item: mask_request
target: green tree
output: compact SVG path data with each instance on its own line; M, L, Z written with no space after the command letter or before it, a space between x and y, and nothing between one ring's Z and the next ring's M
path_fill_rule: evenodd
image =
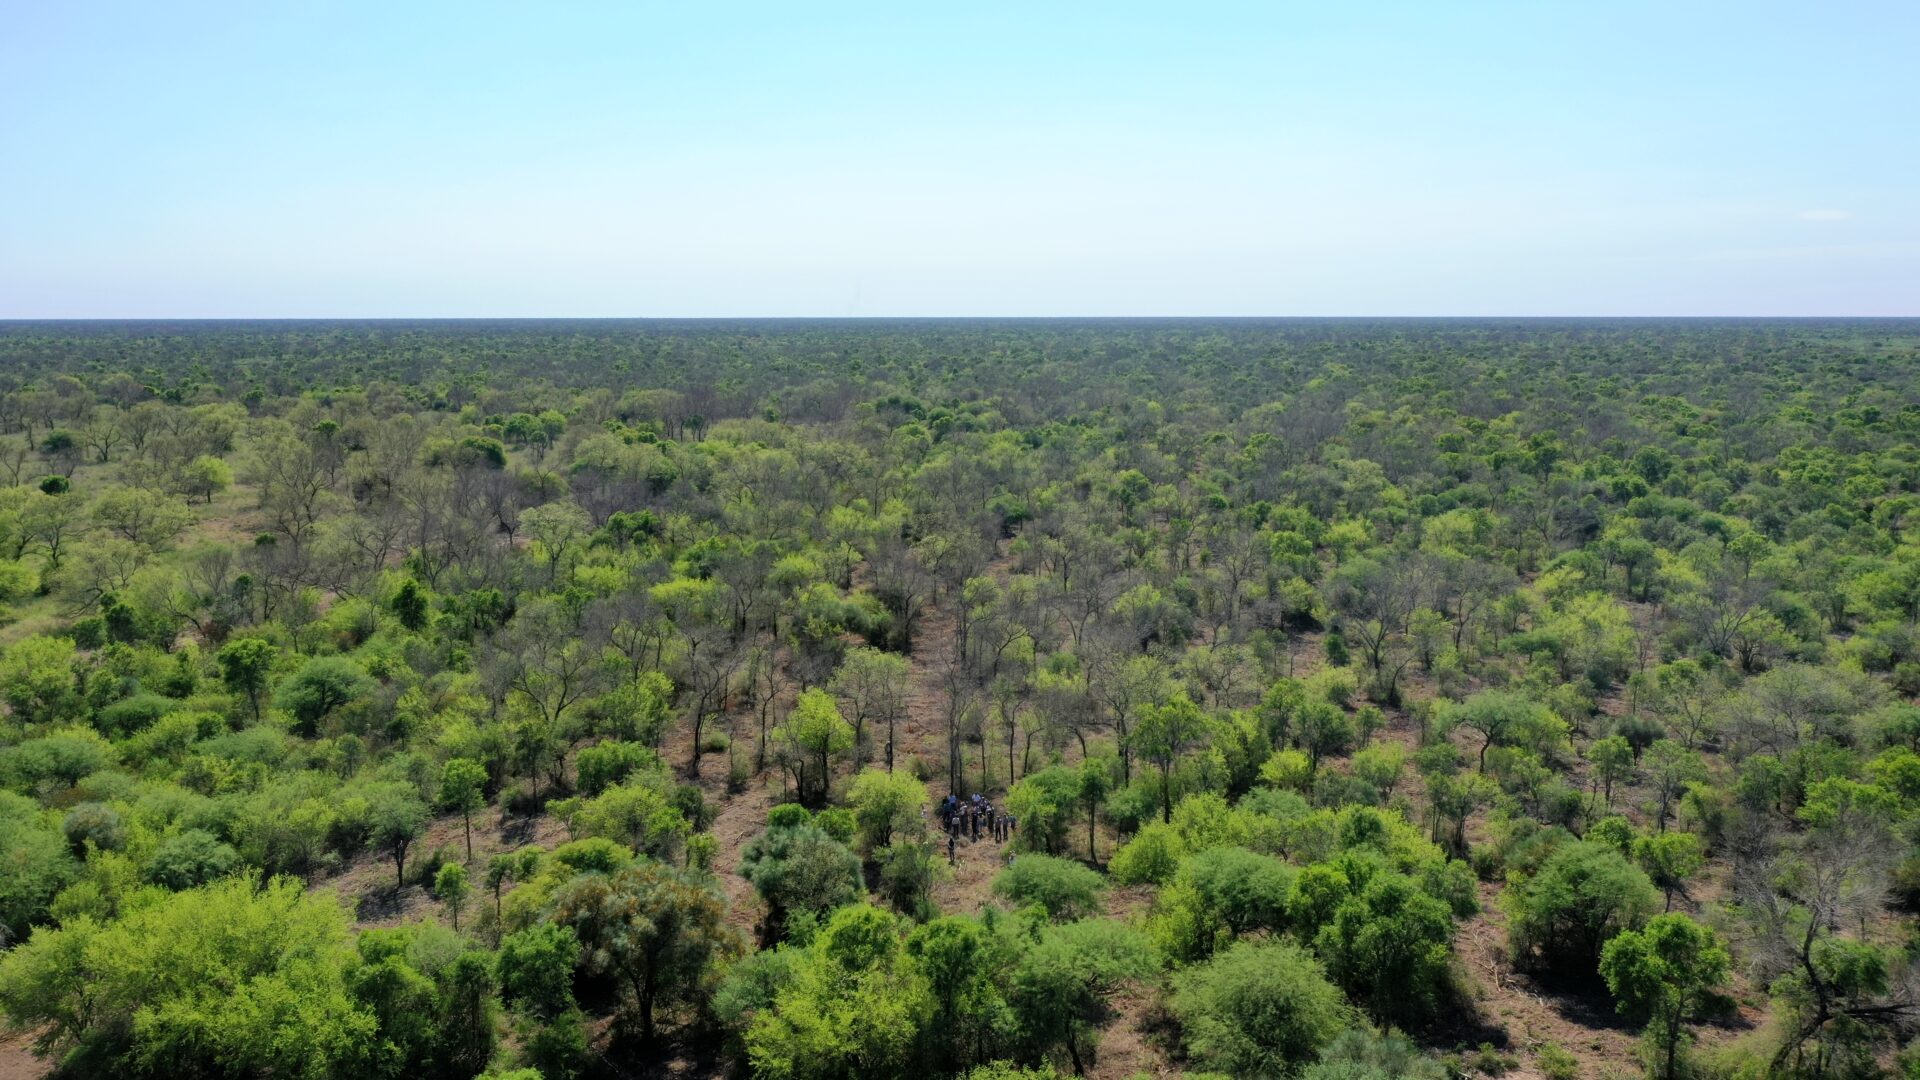
M1048 927L1019 959L1010 976L1007 998L1023 1040L1036 1058L1064 1049L1075 1074L1084 1074L1092 1030L1106 999L1125 985L1151 976L1158 967L1151 944L1138 930L1110 920L1092 919Z
M0 874L0 930L10 939L24 938L30 926L44 918L49 903L77 872L67 842L59 830L43 823L38 807L33 801L10 792L0 791L0 865L6 872Z
M901 1075L906 1070L934 1006L926 981L905 956L893 916L863 903L838 910L797 960L771 1002L754 1017L745 1035L745 1047L754 1075L779 1080L835 1080L840 1077Z
M257 638L236 638L222 647L216 656L223 680L231 691L246 695L256 720L261 715L261 698L279 651L273 643Z
M389 604L402 625L408 630L419 632L426 627L430 609L430 597L419 583L411 579L403 581Z
M1099 863L1096 836L1099 809L1112 788L1112 775L1107 761L1092 759L1083 762L1078 772L1078 796L1086 817L1089 862L1098 867Z
M1176 692L1165 704L1144 706L1132 737L1136 752L1155 767L1159 775L1163 821L1172 821L1172 773L1181 758L1201 743L1211 728L1207 716L1184 692Z
M193 523L193 514L176 499L136 488L114 487L102 493L90 508L96 522L108 532L149 549L165 548Z
M1519 740L1530 730L1552 726L1557 720L1545 706L1521 694L1505 691L1482 691L1448 710L1446 717L1453 724L1467 728L1482 736L1477 758L1479 771L1485 773L1487 752L1492 746Z
M1011 788L1006 799L1007 809L1017 817L1020 828L1017 839L1022 847L1054 854L1063 850L1069 827L1080 793L1080 777L1077 771L1062 764L1029 773Z
M1647 1023L1647 1030L1655 1052L1655 1077L1659 1080L1675 1080L1678 1075L1678 1055L1685 1036L1684 1026L1727 978L1731 958L1712 931L1681 914L1663 914L1650 920L1643 931L1624 930L1605 945L1599 970L1624 1015Z
M813 807L825 806L828 800L833 759L854 746L854 731L842 716L831 695L820 689L810 689L801 694L779 730L780 740L793 763L802 802Z
M1397 743L1383 742L1361 750L1354 754L1351 765L1354 776L1364 782L1376 794L1376 802L1385 803L1390 799L1404 772L1407 758L1406 750Z
M465 947L457 935L440 926L425 924L364 931L356 942L361 962L348 970L348 985L355 999L376 1017L380 1034L370 1051L376 1062L375 1075L452 1079L470 1077L485 1066L496 1045L496 985L488 955Z
M1316 700L1305 704L1297 714L1295 730L1297 739L1308 755L1309 774L1316 772L1319 764L1326 757L1344 752L1352 743L1356 734L1353 722L1344 709L1328 701Z
M193 459L180 469L177 479L180 493L185 495L190 499L197 498L210 505L215 496L227 490L232 485L234 477L231 467L222 459L208 455L202 455Z
M637 742L605 741L581 749L575 758L576 788L585 797L598 796L610 787L624 781L635 772L643 770L658 772L664 768L658 754Z
M1375 873L1358 893L1341 902L1313 942L1337 982L1381 1021L1407 1023L1430 1018L1444 1001L1452 955L1453 920L1447 904L1423 891L1413 879L1394 872Z
M1706 778L1705 762L1699 752L1667 739L1659 739L1650 746L1645 755L1645 766L1648 778L1654 789L1656 831L1664 831L1673 804L1689 784Z
M392 859L396 868L396 889L404 885L404 864L414 842L424 835L428 819L428 808L418 797L403 788L380 789L368 807L367 845Z
M995 894L1018 906L1037 905L1056 921L1070 921L1097 913L1104 882L1098 873L1072 861L1041 854L1029 854L1018 857L1014 863L995 878L992 886Z
M466 867L460 863L450 862L441 865L436 873L433 888L434 895L445 905L454 929L458 931L460 914L471 892Z
M1646 872L1665 897L1664 911L1671 911L1673 897L1676 892L1684 893L1686 884L1705 866L1705 848L1697 835L1683 832L1665 832L1637 838L1632 845L1633 858Z
M302 1076L366 1075L380 1040L377 1018L351 997L344 976L354 957L348 915L331 893L306 893L297 880L230 878L204 888L175 893L129 911L106 926L84 917L58 929L44 930L0 958L0 1008L13 1022L37 1030L36 1047L44 1054L79 1048L103 1075Z
M507 1004L543 1019L558 1016L574 1006L573 978L581 953L580 943L571 926L542 922L502 937L496 961L499 981Z
M932 1064L945 1071L953 1071L1005 1041L1008 1016L1001 980L1008 957L997 923L992 927L967 916L947 916L931 920L911 932L905 949L926 981L937 1008L925 1034L934 1047Z
M1606 809L1611 809L1613 784L1631 775L1635 757L1631 745L1624 736L1616 734L1596 740L1589 746L1587 755L1592 766L1596 785L1600 787Z
M548 805L567 822L574 835L581 837L599 837L615 841L661 860L676 859L693 826L662 773L633 775L627 782L607 789L591 800L561 800Z
M767 904L769 929L783 929L794 914L822 915L865 894L859 859L847 845L827 835L818 825L809 822L771 827L744 848L739 869Z
M709 875L672 868L652 860L643 860L611 875L584 874L561 888L552 902L552 921L571 927L580 942L588 969L617 979L625 993L624 1010L636 1021L642 1038L653 1038L657 1005L694 998L715 966L742 952L744 945L726 920L726 900Z
M149 858L144 872L147 881L175 891L203 885L225 876L238 866L240 859L237 850L204 829L185 829L161 841Z
M1109 870L1115 880L1123 884L1160 884L1170 879L1187 853L1187 845L1177 830L1169 824L1154 822L1145 826L1115 852L1110 863Z
M1647 876L1610 845L1585 841L1560 844L1535 874L1512 881L1503 897L1509 916L1509 940L1519 965L1573 979L1588 977L1596 970L1603 944L1617 933L1642 926L1653 912L1657 893Z
M585 512L571 502L550 502L525 511L520 515L519 525L536 546L535 550L546 560L548 583L555 582L561 564L584 540L592 530L592 522Z
M73 717L80 704L74 677L75 645L69 638L29 635L16 641L0 653L0 693L18 721L32 724L49 723Z
M895 727L904 714L908 680L908 665L905 657L868 647L850 649L827 685L846 705L857 740L863 735L868 722L882 723L885 728L884 762L886 771L893 772L895 757Z
M1182 964L1203 960L1240 936L1260 931L1278 932L1287 928L1289 905L1296 881L1293 868L1274 857L1231 846L1210 848L1187 858L1171 881L1157 896L1147 926L1163 953Z
M925 785L908 774L869 769L856 777L848 789L848 799L853 808L863 845L869 851L891 845L897 832L915 832L920 828L921 812L929 804Z
M463 758L452 758L443 766L437 799L442 808L459 812L462 816L465 845L468 859L472 860L471 813L485 805L485 786L489 778L485 766L476 761Z
M1175 975L1170 1005L1183 1026L1189 1055L1200 1067L1238 1077L1286 1077L1311 1060L1351 1022L1350 1010L1340 992L1327 978L1319 962L1292 942L1276 940L1238 943L1205 964Z
M294 674L283 681L275 695L275 704L293 716L295 733L307 737L317 734L322 721L337 710L369 696L375 688L375 682L358 663L346 657L329 656L310 659Z

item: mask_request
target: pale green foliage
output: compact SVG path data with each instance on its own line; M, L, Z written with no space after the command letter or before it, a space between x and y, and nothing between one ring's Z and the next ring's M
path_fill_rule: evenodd
M820 689L811 689L802 693L778 731L783 751L792 761L804 802L818 807L826 803L834 760L854 746L854 731L842 716L831 695Z
M896 833L909 834L919 832L922 812L928 805L926 786L907 773L891 773L876 769L863 772L853 780L848 790L848 800L852 805L863 845L868 851L892 844Z
M307 895L297 881L277 880L262 887L243 877L178 894L104 927L84 918L63 929L44 931L0 960L0 1008L16 1022L42 1028L39 1044L56 1049L86 1043L94 1052L132 1068L169 1074L322 1076L349 1071L375 1051L376 1020L349 995L344 976L353 954L346 913L330 894Z
M1014 863L994 879L993 892L1016 906L1037 905L1056 921L1069 921L1084 917L1097 911L1104 882L1098 873L1070 860L1039 854L1025 854L1015 859Z
M814 939L768 1007L758 1013L745 1033L746 1052L756 1075L781 1080L829 1080L854 1074L897 1075L904 1070L915 1042L935 1007L926 978L906 959L891 916L867 905L854 905L839 910Z

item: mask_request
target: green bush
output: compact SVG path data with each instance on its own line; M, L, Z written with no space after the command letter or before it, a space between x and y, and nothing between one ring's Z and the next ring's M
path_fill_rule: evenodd
M239 864L239 854L233 847L201 829L188 829L162 840L148 861L144 875L149 882L177 891L205 884L227 875Z
M816 824L771 827L747 845L741 856L740 871L768 905L770 925L781 929L794 915L821 916L866 894L859 857L843 842L829 835Z
M1353 1019L1348 1005L1316 959L1289 941L1239 942L1206 963L1174 976L1170 1006L1182 1024L1188 1055L1201 1067L1241 1077L1283 1077L1314 1059Z
M1098 912L1104 882L1100 874L1076 862L1041 854L1028 854L1017 857L1013 864L995 878L992 888L995 894L1018 906L1038 905L1055 921L1070 921Z
M1649 878L1613 846L1585 840L1559 845L1535 874L1511 883L1502 900L1509 916L1509 942L1516 962L1526 968L1562 978L1585 979L1596 973L1602 947L1615 933L1640 927L1658 909L1659 895Z

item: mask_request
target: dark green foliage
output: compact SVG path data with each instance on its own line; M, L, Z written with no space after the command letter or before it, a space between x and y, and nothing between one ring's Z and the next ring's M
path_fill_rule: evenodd
M527 929L508 935L501 940L497 960L497 971L505 1003L542 1020L549 1020L569 1010L574 1003L573 980L581 949L574 931L566 926L543 922Z
M1602 947L1614 934L1641 926L1657 909L1660 897L1647 876L1613 846L1583 841L1562 844L1554 850L1536 873L1517 882L1506 895L1510 943L1517 961L1525 967L1569 979L1586 979L1596 974Z
M417 582L410 579L403 582L392 598L390 605L396 617L406 629L417 632L425 628L429 613L430 596Z
M119 813L110 806L100 803L82 803L68 812L62 822L62 829L74 854L83 854L90 848L108 851L117 851L125 845L127 836L126 827Z
M713 967L735 955L743 947L736 932L725 923L726 904L717 886L709 877L644 860L610 875L584 874L562 887L553 900L552 921L571 928L580 943L582 961L589 972L612 980L621 990L624 1013L643 1039L653 1037L657 1007L694 997L705 984Z
M832 837L810 822L795 826L771 827L742 850L740 870L768 905L770 926L781 929L793 915L822 916L865 893L859 857L843 842Z
M377 1019L382 1043L375 1049L374 1066L380 1074L401 1078L419 1076L454 1080L473 1076L485 1067L496 1045L496 982L488 955L467 949L443 928L426 925L364 932L357 943L361 964L346 973L350 992Z
M1343 901L1313 940L1333 979L1377 1019L1405 1024L1426 1019L1436 1012L1447 996L1453 929L1452 914L1446 904L1423 891L1412 879L1392 871L1375 874L1358 893Z
M216 657L224 681L228 688L247 697L257 719L259 713L261 696L266 688L268 677L278 654L277 648L269 642L255 638L238 638L222 647Z
M1013 969L1007 999L1022 1039L1029 1049L1044 1056L1063 1052L1076 1074L1084 1070L1091 1027L1106 996L1121 986L1146 977L1155 967L1151 946L1137 931L1107 920L1087 920L1044 929L1037 942L1022 955Z
M107 734L116 738L123 738L140 732L164 715L180 706L177 701L155 693L138 693L98 710L96 724Z
M188 829L162 840L147 862L145 876L150 882L176 891L208 883L230 873L239 865L240 857L233 847L202 829Z
M902 840L873 852L877 867L877 891L895 911L921 920L934 914L931 893L937 870L942 864L931 844L918 841Z
M44 917L48 903L76 872L68 843L60 831L40 823L32 801L0 791L0 865L7 869L0 877L0 927L10 939L24 938L30 925Z
M275 705L291 715L295 734L311 736L317 733L322 722L337 710L361 700L373 691L374 682L360 665L345 657L319 657L309 661L282 683L275 693Z

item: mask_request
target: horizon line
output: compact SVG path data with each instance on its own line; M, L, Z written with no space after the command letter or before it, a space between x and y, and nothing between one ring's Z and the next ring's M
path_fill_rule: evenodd
M755 322L794 321L842 322L1023 321L1360 321L1371 320L1440 321L1494 320L1537 321L1619 320L1624 321L1686 320L1705 321L1865 321L1920 320L1920 312L1897 314L1730 314L1708 313L1668 314L1631 313L1529 314L1133 314L1057 314L1035 315L993 314L835 315L808 314L590 315L68 315L0 316L0 324L200 322L210 323L367 322Z

